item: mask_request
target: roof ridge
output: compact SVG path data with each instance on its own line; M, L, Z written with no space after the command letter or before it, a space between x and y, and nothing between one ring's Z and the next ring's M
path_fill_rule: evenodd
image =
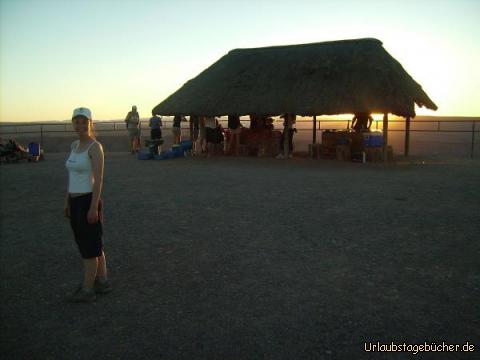
M237 48L232 50L227 53L229 54L235 52L249 50L247 51L258 50L277 50L289 48L308 47L312 46L327 45L343 45L346 43L366 43L368 42L377 43L380 45L384 45L381 41L375 38L359 38L357 39L350 39L327 41L323 42L307 43L300 44L282 45L271 46L251 48Z

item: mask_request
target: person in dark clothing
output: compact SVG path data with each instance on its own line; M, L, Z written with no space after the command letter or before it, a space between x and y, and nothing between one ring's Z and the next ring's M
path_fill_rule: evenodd
M286 114L281 116L284 120L284 129L281 138L280 142L280 146L281 152L277 155L277 159L292 158L293 148L293 134L297 131L295 127L296 119L295 115ZM288 150L286 153L284 145L286 132L288 137Z
M242 128L241 122L240 121L240 117L235 115L229 115L228 118L228 125L230 136L228 145L227 149L228 153L233 154L235 151L235 155L239 155L238 154L240 143L240 136Z
M189 120L190 130L190 139L193 141L191 142L195 142L198 140L200 124L200 117L196 115L192 115Z
M369 131L370 128L373 121L373 120L372 116L368 113L356 113L353 118L352 121L352 128L356 131Z
M152 117L149 120L149 126L151 130L151 138L152 140L161 139L162 137L162 133L161 129L162 125L162 118L152 113Z
M175 115L173 121L172 134L173 132L173 144L179 144L181 140L181 123L182 121L186 121L185 117L181 115Z

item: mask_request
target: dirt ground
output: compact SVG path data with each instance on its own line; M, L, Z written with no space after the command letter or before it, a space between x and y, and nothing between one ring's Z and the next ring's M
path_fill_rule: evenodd
M82 265L67 220L61 216L66 185L65 154L47 154L45 162L1 165L1 353L3 359L302 359L440 359L478 358L480 347L480 185L480 160L423 161L416 159L389 164L360 164L296 159L285 161L250 158L181 159L165 161L138 161L126 153L107 153L104 195L106 253L114 292L100 297L95 304L67 304L63 296L81 280ZM364 352L365 343L420 344L426 343L475 344L474 353L396 353Z

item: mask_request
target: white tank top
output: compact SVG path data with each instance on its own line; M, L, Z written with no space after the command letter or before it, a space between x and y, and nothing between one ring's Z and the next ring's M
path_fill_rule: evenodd
M88 193L92 191L94 181L91 160L88 153L90 148L96 141L94 140L85 151L80 152L76 152L79 146L79 141L77 140L76 146L73 146L69 157L66 162L66 166L69 176L69 180L68 193Z

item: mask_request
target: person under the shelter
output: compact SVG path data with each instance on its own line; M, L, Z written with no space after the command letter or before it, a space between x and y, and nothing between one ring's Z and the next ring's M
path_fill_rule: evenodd
M209 156L213 154L216 140L216 130L218 123L217 119L213 116L207 116L205 119L206 142L206 148L208 155Z
M200 117L196 115L191 115L189 119L189 123L190 139L192 142L192 150L194 154L197 152L196 147L200 129Z
M267 117L266 121L265 122L265 129L273 131L274 129L274 124L273 126L274 121L272 117Z
M206 132L205 121L206 117L204 116L200 116L199 119L199 131L198 146L198 148L196 143L195 145L195 153L202 153L206 152Z
M173 132L173 144L179 144L181 140L181 122L186 121L185 117L182 115L175 115L173 121L172 134Z
M213 140L214 146L214 150L213 154L223 154L224 152L224 142L225 138L224 133L225 131L220 123L217 120L217 126L214 130L214 142Z
M267 128L268 121L269 117L268 115L250 115L251 122L250 125L250 129L255 130L263 130Z
M242 129L242 125L240 121L240 117L236 115L228 115L228 126L230 135L227 147L227 153L232 154L238 155L240 144L240 136Z
M280 148L281 152L277 156L276 158L279 159L292 158L293 148L293 134L298 131L295 127L296 119L296 115L289 114L285 114L280 117L284 119L283 127L284 126L280 142ZM286 133L288 137L288 150L286 153L284 146Z
M250 119L250 129L256 129L258 125L258 116L254 114L250 114L252 115L249 115Z
M358 132L363 131L369 131L373 120L372 116L368 113L355 113L354 117L352 119L352 129L353 129Z

